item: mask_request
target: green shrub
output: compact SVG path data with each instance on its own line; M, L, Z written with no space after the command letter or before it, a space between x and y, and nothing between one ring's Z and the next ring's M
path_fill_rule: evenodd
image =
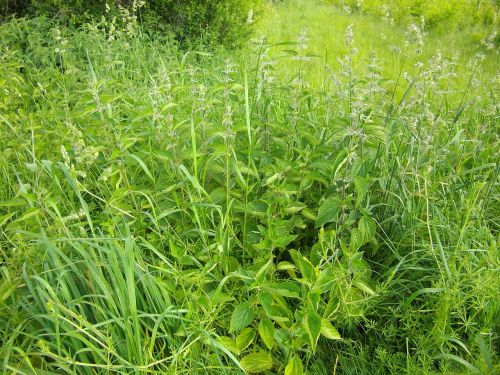
M225 45L233 46L238 44L249 36L252 14L260 9L261 0L151 0L146 7L148 16L158 18L171 26L181 42L190 44L200 39L206 44L221 43Z
M90 13L95 15L104 10L105 1L101 0L90 0L86 1L82 0L70 0L66 1L62 0L5 0L0 7L0 19L6 19L10 16L21 16L32 15L42 13L47 13L52 15L56 15L60 18L67 20L80 21L87 20L87 17Z
M119 20L124 14L119 9L124 9L131 13L140 12L140 18L148 28L156 30L165 30L166 27L172 31L183 44L190 46L197 44L201 41L204 45L211 45L220 44L231 47L239 45L250 35L254 12L257 13L263 0L151 0L147 1L129 0L88 0L7 0L0 8L2 18L5 19L12 15L22 16L27 15L48 14L70 24L77 26L87 22L93 17L99 19L106 11L107 2L113 17L115 14Z

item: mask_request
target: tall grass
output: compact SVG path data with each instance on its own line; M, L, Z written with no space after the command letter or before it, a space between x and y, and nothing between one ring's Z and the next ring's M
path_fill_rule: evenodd
M494 373L498 371L499 273L498 117L497 76L484 74L481 58L472 58L466 69L436 53L427 59L409 48L406 57L421 63L407 75L401 57L383 63L373 50L364 62L359 57L363 42L355 27L342 31L343 48L337 64L321 65L311 57L313 38L303 33L296 42L276 46L261 38L242 54L179 52L171 42L137 32L112 38L95 24L77 31L56 27L45 19L13 20L1 26L0 136L4 144L0 161L0 232L2 279L0 299L0 361L6 373L221 373L256 372L279 373L400 373L457 372ZM384 73L386 64L394 64L395 77Z
M296 41L297 35L305 30L310 37L309 52L312 56L311 68L307 70L308 81L318 87L325 78L325 66L336 66L338 58L347 52L344 42L344 30L352 24L356 35L356 48L360 52L353 57L353 68L362 74L371 51L375 51L379 57L384 77L396 80L402 70L417 75L420 61L429 61L438 50L447 59L455 59L457 63L455 84L467 85L468 75L467 62L477 54L482 54L486 57L481 67L487 77L494 76L498 71L497 52L491 53L484 45L490 37L494 37L495 26L486 27L477 21L476 26L477 32L471 29L457 30L444 23L445 32L440 33L430 27L424 17L424 26L420 32L426 36L421 54L414 54L415 45L405 43L411 38L409 24L415 24L421 27L422 20L418 17L399 26L392 24L390 19L377 13L360 10L347 12L340 6L342 2L335 6L327 2L303 0L288 0L268 8L258 26L257 34L265 35L270 43L279 43L285 41ZM286 75L288 70L295 71L293 60L280 63L280 74ZM474 22L473 14L467 14L469 24ZM364 8L370 5L371 0L362 2ZM492 48L498 52L498 44L492 44Z

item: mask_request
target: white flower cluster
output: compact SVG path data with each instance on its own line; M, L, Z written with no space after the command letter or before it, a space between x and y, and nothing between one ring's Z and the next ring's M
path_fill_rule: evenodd
M68 123L69 133L71 141L71 146L74 156L74 163L72 162L68 153L64 145L61 145L61 152L64 163L68 169L76 173L78 177L86 178L87 174L85 170L89 168L97 159L99 155L99 150L95 147L87 145L80 130L75 127L72 123Z
M62 37L60 29L56 27L52 29L54 41L55 41L55 51L58 55L62 55L66 52L66 48L68 43L68 40Z
M250 25L251 24L254 22L254 12L252 8L251 8L248 13L247 16L246 23Z
M494 31L490 33L481 41L481 45L488 51L492 51L496 50L497 55L499 53L499 49L495 43L495 42L497 38L497 30L492 30Z
M269 57L269 48L267 45L267 41L265 37L261 36L255 43L256 47L259 52L259 62L257 74L257 87L256 100L259 101L263 93L270 93L272 84L275 80L273 73L275 63L276 62Z
M423 53L424 41L424 37L423 26L425 26L425 21L422 21L421 26L414 24L410 25L406 34L407 38L406 43L407 46L413 45L415 49L414 48L415 55L420 55Z
M107 3L105 5L105 13L102 17L102 23L106 31L108 40L112 41L123 34L129 37L133 37L137 34L138 26L138 14L140 10L146 3L142 0L133 0L133 1L130 7L125 7L119 4L117 6L118 15L111 16L112 10L111 6Z

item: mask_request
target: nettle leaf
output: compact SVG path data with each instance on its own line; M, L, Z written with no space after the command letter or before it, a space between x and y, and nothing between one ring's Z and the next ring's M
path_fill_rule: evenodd
M318 314L315 311L309 310L306 314L304 322L304 327L309 337L310 342L313 352L316 348L317 342L321 331L322 321Z
M302 215L306 218L313 221L316 221L317 217L312 210L308 208L304 208L301 212Z
M276 269L279 270L291 270L297 268L291 263L286 261L282 261L277 265Z
M325 337L332 340L341 340L342 338L340 334L336 328L331 324L329 320L325 319L321 319L321 334Z
M238 356L240 354L240 350L235 342L229 337L225 336L222 336L218 338L217 341L221 344L227 349Z
M365 215L359 220L358 227L363 237L364 243L366 243L370 241L374 238L376 231L376 223L374 219L366 215Z
M333 285L334 281L334 277L333 270L330 268L324 268L319 274L318 278L316 282L316 285L319 289L320 293L324 293L330 291Z
M240 362L240 363L244 370L250 373L257 373L265 371L271 369L272 365L272 358L270 354L266 352L260 351L262 352L258 352L252 353L244 357Z
M364 243L364 237L359 228L355 228L351 230L350 246L350 250L353 252L358 250Z
M298 237L298 235L290 234L290 231L293 229L291 224L289 221L281 220L274 224L274 226L268 231L268 235L271 240L276 247L285 247L288 245Z
M257 297L259 302L262 306L266 314L269 316L271 315L271 306L273 301L273 297L271 293L267 292L260 292Z
M306 207L305 205L298 203L294 203L296 204L291 204L284 209L284 212L287 214L295 214L297 213Z
M246 328L241 331L241 332L236 338L236 345L239 350L242 351L248 347L252 342L255 338L256 334L255 330L251 328Z
M230 326L230 332L234 332L244 328L252 322L254 317L254 313L251 304L247 301L238 305L234 310L231 317Z
M302 375L303 373L303 366L301 361L299 357L295 355L290 358L290 359L287 364L285 370L285 375Z
M357 176L353 178L354 182L354 183L357 194L356 197L356 201L355 203L356 207L359 207L364 199L368 191L368 184L365 178L364 178L360 176Z
M315 225L316 228L320 227L329 222L337 221L338 217L341 207L341 203L340 198L336 197L330 197L321 205L318 211L318 214L316 218Z
M293 318L293 315L291 311L286 307L281 305L273 304L271 307L271 311L270 318L275 321L282 323L286 323L290 322Z
M273 258L270 258L257 272L255 276L256 281L260 283L262 283L265 279L265 277L267 273L270 269L273 264Z
M285 297L296 298L300 298L300 286L293 282L289 281L287 282L278 282L266 284L263 288L269 292L275 294Z
M274 345L274 337L275 329L274 325L271 320L267 318L263 318L260 322L258 326L258 331L261 338L265 345L270 349L272 349Z
M304 278L309 281L314 281L316 275L315 274L315 270L313 266L308 259L302 256L298 251L294 250L290 250L289 252L295 264L299 269L303 277Z

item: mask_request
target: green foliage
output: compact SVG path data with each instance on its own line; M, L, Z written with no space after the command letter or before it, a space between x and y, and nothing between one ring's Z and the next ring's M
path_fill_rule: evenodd
M10 15L36 15L45 14L76 26L82 25L92 19L97 20L104 16L114 23L118 22L126 25L139 17L142 21L146 32L150 33L159 30L172 32L183 45L188 46L203 44L207 46L222 45L229 47L239 46L248 39L251 33L253 24L261 8L262 0L209 0L151 0L147 1L131 0L92 0L88 1L78 0L7 0L0 10L0 17L6 18Z
M152 0L147 3L147 8L151 17L157 17L172 27L174 32L182 43L190 45L201 39L203 43L208 45L221 43L227 46L239 45L249 37L251 30L251 26L260 10L262 1L258 0Z
M457 77L457 62L435 52L430 60L410 49L393 56L396 70L405 71L407 59L421 63L402 78L385 79L373 51L361 70L354 67L358 34L349 35L336 65L324 66L322 84L315 88L307 79L313 56L307 50L307 35L302 34L299 43L269 44L263 39L242 54L181 53L167 40L126 28L114 33L109 20L75 29L58 26L44 18L12 20L0 26L0 137L3 143L0 159L0 358L4 370L16 373L224 373L361 373L498 372L499 271L498 236L498 101L494 77L482 73L479 56L461 68L466 77ZM289 75L279 75L285 65Z
M421 17L425 18L426 26L430 29L440 29L447 32L454 28L462 29L468 27L480 25L481 26L487 26L497 24L498 4L497 0L394 0L329 0L333 3L340 6L344 6L347 11L365 12L377 15L384 18L388 21L405 25L415 22L420 22Z

